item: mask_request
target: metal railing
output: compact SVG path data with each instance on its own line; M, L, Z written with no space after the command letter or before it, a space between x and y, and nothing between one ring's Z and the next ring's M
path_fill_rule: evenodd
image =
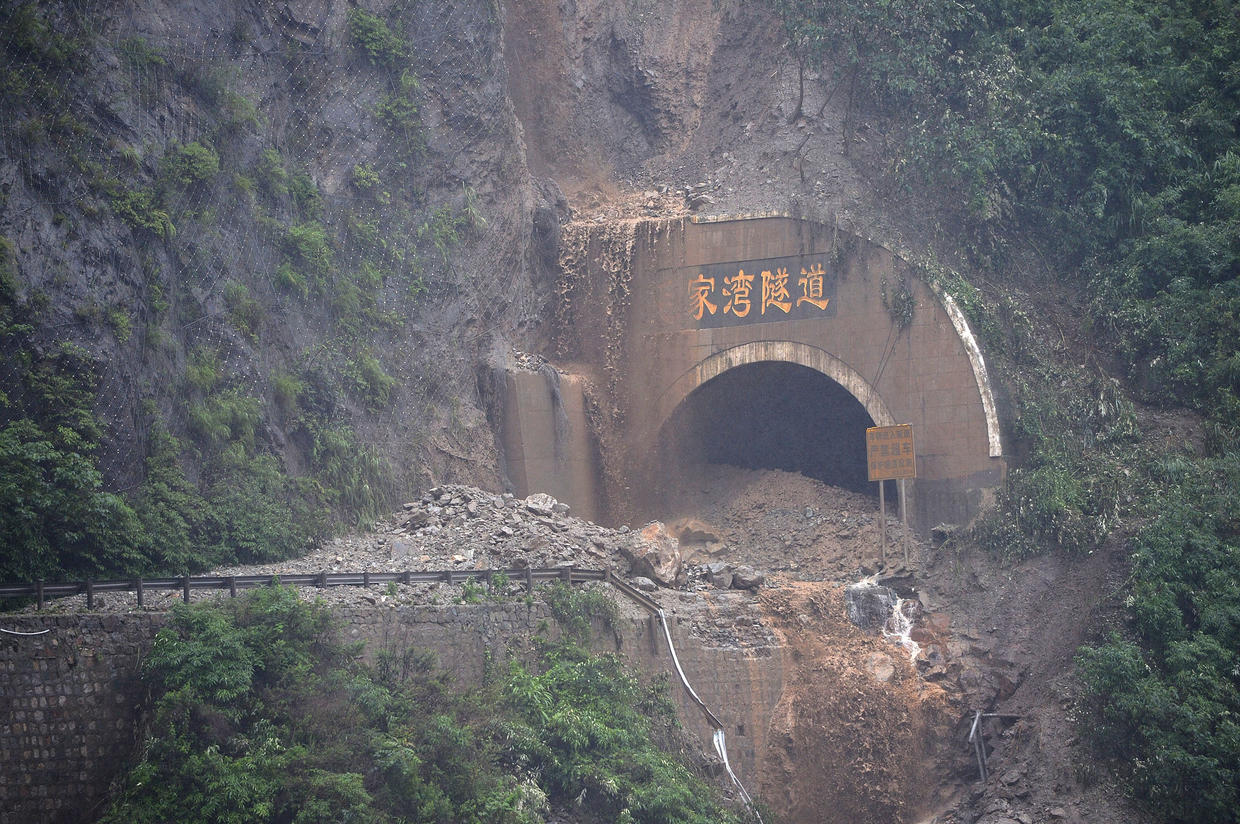
M86 609L93 609L95 595L111 592L136 592L137 607L144 607L144 594L154 591L180 591L185 602L189 601L191 592L197 590L228 591L234 598L238 591L279 584L288 586L309 587L365 586L393 583L403 584L440 583L459 585L470 581L491 583L496 576L504 575L511 581L524 582L531 592L536 583L559 580L572 584L606 580L650 611L659 607L652 599L613 575L610 570L569 567L549 568L532 568L381 572L364 572L219 576L185 576L144 579L140 578L93 581L0 584L0 599L34 597L38 610L42 610L49 598L86 594Z

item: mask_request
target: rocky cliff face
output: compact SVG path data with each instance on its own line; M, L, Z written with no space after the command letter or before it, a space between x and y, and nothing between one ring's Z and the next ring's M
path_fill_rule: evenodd
M12 303L32 325L22 344L36 362L70 343L95 389L94 409L104 429L96 454L110 489L132 490L142 482L153 429L165 428L181 438L181 465L201 486L220 455L275 456L283 472L320 488L308 499L346 514L382 511L399 491L445 478L499 485L496 451L475 377L489 350L538 322L536 216L543 234L554 230L526 169L519 127L508 98L499 10L489 2L351 4L339 0L213 4L150 1L5 5L0 117L0 235L7 239ZM9 359L0 375L13 417L30 389L28 365Z

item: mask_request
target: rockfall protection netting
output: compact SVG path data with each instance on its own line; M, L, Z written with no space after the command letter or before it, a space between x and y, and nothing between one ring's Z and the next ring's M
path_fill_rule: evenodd
M474 183L508 161L494 152L511 117L497 60L502 48L497 4L448 0L351 5L341 0L217 3L66 2L0 5L0 109L0 232L12 247L17 297L37 309L32 342L44 354L69 341L87 351L97 383L95 410L106 431L98 456L114 487L132 486L153 408L193 429L192 410L212 393L259 400L263 418L277 420L293 402L316 411L320 425L352 420L359 449L412 432L411 405L442 402L456 392L424 356L442 327L420 321L428 306L449 307L445 325L482 315L469 331L474 338L488 333L487 294L475 281L488 277L491 292L512 290L512 272L478 270L465 248L485 231L489 196ZM0 385L14 410L22 406L25 364L11 358L0 364ZM465 360L463 346L444 346L439 358Z

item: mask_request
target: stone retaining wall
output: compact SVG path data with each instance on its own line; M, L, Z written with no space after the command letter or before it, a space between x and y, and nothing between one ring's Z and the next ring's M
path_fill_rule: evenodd
M145 689L139 678L140 662L165 617L159 613L127 615L0 616L0 628L24 632L51 631L31 637L0 634L0 823L91 821L119 764L134 750Z
M96 819L111 782L141 741L139 726L146 690L139 676L142 659L167 615L159 613L121 615L25 615L0 617L0 628L26 632L51 631L37 636L0 635L0 824L69 824ZM367 658L373 662L386 652L398 663L405 650L429 649L462 686L478 682L488 670L525 646L544 622L555 631L548 607L540 602L509 601L471 605L392 607L376 606L336 608L345 641L363 641ZM778 647L769 643L705 644L689 635L694 609L687 598L670 619L682 665L698 693L728 727L730 755L743 780L756 774L769 712L779 698L783 676ZM595 633L599 651L618 651L645 673L669 672L685 726L707 743L711 729L678 685L661 631L650 617L625 605L616 633Z

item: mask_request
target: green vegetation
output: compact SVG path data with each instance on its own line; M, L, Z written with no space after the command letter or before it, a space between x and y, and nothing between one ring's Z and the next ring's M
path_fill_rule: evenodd
M361 191L368 191L379 185L381 181L380 177L378 173L371 164L358 164L353 167L352 181L354 186Z
M846 97L845 141L854 141L859 107L891 114L884 127L893 186L927 182L938 192L954 193L970 264L993 284L1006 282L1012 237L1039 238L1039 255L1059 263L1060 288L1083 296L1085 331L1115 352L1124 387L1095 367L1071 367L1034 340L1028 310L997 286L985 298L957 275L934 273L969 315L1009 388L1015 416L1011 434L1019 456L996 511L979 525L974 538L999 551L1021 556L1053 547L1073 552L1092 550L1121 522L1132 522L1131 634L1082 651L1080 659L1099 742L1131 778L1134 792L1172 821L1233 822L1240 765L1240 665L1235 654L1240 638L1239 428L1240 392L1240 94L1240 21L1230 4L1112 0L1084 5L1056 0L928 5L910 0L874 4L857 0L773 0L798 61ZM1143 442L1129 395L1157 404L1190 406L1206 417L1206 457L1182 451L1186 445Z
M41 307L62 297L63 280L47 292L29 288L35 261L17 261L7 241L3 248L3 337L13 365L0 379L0 427L5 427L4 510L0 528L10 539L0 554L0 579L88 577L197 571L220 562L288 556L340 525L372 522L395 500L398 479L392 461L360 436L407 394L420 392L396 375L390 352L426 290L423 260L446 262L465 225L478 225L477 203L466 197L465 216L427 196L435 172L409 162L422 146L419 85L399 3L381 17L353 8L346 23L349 42L381 80L382 128L392 146L358 161L349 195L328 197L311 169L291 157L312 157L298 128L277 133L264 122L245 80L222 52L195 59L159 36L122 30L108 43L92 38L97 25L76 5L25 2L0 9L0 91L13 111L0 131L17 154L23 184L59 203L52 227L62 235L43 271L72 259L83 236L124 226L106 266L141 261L138 304L116 303L126 290L87 295L68 306L83 341L105 340L98 350L53 349ZM110 347L135 340L143 345L124 347L143 360L132 386L142 412L125 421L95 419L115 398L110 365L95 363ZM117 435L144 446L142 481L119 492L102 467L116 468ZM289 312L296 313L304 349L270 357L257 349L282 335ZM174 94L193 114L170 131L146 128ZM120 72L89 71L91 58L110 49ZM253 47L246 25L237 23L224 50ZM106 111L137 130L120 140ZM184 363L184 380L149 373ZM296 108L304 88L289 89Z
M1206 410L1216 402L1218 389L1237 393L1236 341L1240 339L1240 248L1234 243L1240 215L1240 139L1235 130L1240 91L1233 74L1240 61L1240 23L1227 4L1138 3L1118 0L1083 5L1064 2L951 4L936 8L904 0L876 5L858 1L773 0L802 61L831 74L855 96L897 116L893 170L955 190L964 204L974 258L984 266L1004 263L1006 230L1018 223L1049 239L1045 254L1066 262L1060 276L1089 290L1096 329L1110 336L1131 368L1128 376L1149 400L1184 401Z
M1228 456L1198 463L1172 458L1152 468L1165 481L1159 516L1134 539L1132 591L1128 598L1136 639L1113 636L1106 644L1081 650L1078 663L1098 725L1096 740L1105 755L1118 759L1138 795L1171 820L1189 822L1228 822L1240 807L1240 539L1240 510L1236 506L1236 492L1240 487L1240 454L1232 452Z
M118 52L133 68L140 69L152 66L162 66L167 65L167 59L156 49L152 48L146 40L138 35L122 39L118 46Z
M416 135L419 123L419 101L420 83L415 75L407 69L400 76L392 91L377 104L375 113L379 120L395 132L402 134L411 139Z
M161 164L161 178L173 186L186 187L207 184L215 178L220 169L219 158L214 149L194 141L183 145L173 145L166 154Z
M175 228L168 211L160 206L156 194L149 189L129 190L114 189L111 198L111 204L118 215L133 228L148 231L162 239L169 239L175 235Z
M717 793L651 742L654 735L670 740L675 724L664 684L644 688L613 656L592 656L576 643L543 644L535 662L511 664L508 673L475 690L460 691L434 670L430 657L415 650L385 651L371 670L338 640L325 607L301 602L294 591L276 586L234 600L175 607L171 624L159 633L143 672L153 689L153 705L141 756L122 779L104 822L223 821L267 822L406 821L475 824L533 824L546 821L552 806L577 802L608 820L646 824L737 821L716 799Z
M421 84L410 63L411 55L408 42L397 22L395 28L383 19L365 10L354 8L348 14L348 31L354 47L364 54L373 66L386 72L388 91L375 107L375 116L400 139L397 150L408 159L416 158L424 148L424 138L421 132L420 113Z
M386 22L381 18L360 8L351 8L348 13L347 24L349 33L355 46L366 54L372 64L379 67L394 68L408 59L408 47L404 37L399 32L393 32Z

